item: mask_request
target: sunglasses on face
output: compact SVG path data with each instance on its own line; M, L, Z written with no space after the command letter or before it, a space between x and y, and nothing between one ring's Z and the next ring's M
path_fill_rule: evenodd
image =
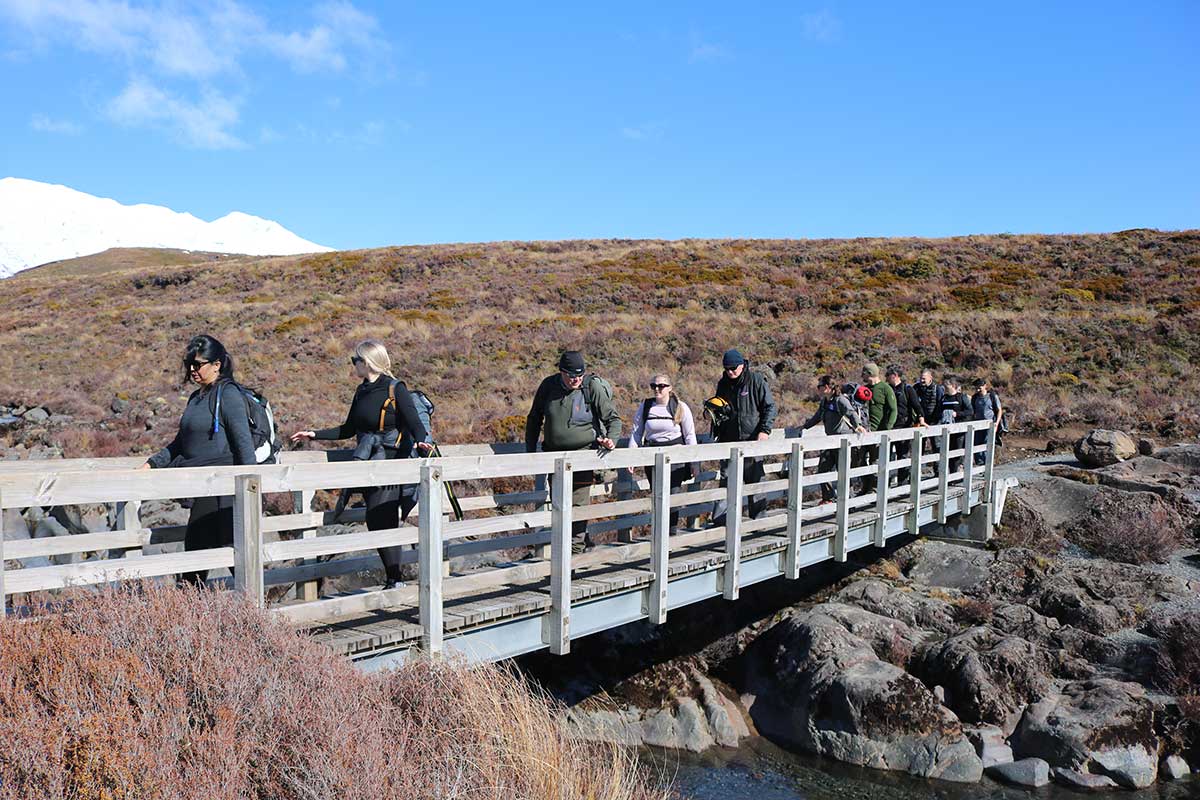
M651 389L657 391L663 389L670 388L670 384L660 383L650 383L649 386Z
M364 359L358 355L350 357L350 363L355 366L359 365L364 363Z
M201 368L215 362L211 361L202 361L194 359L191 359L185 362L189 371L194 371L198 372Z

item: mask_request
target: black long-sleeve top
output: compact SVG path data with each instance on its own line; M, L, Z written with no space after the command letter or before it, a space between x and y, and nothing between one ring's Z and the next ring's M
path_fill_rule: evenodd
M152 468L224 465L254 465L256 461L246 402L239 389L229 381L222 380L212 386L199 388L190 396L180 420L179 429L175 437L168 445L147 460ZM221 391L220 420L219 431L214 424L218 387Z
M353 437L359 434L379 431L380 413L388 397L389 384L394 379L386 375L382 375L374 381L363 380L357 388L345 421L338 427L316 430L314 438L322 440L339 440ZM404 382L398 381L395 388L395 408L387 409L384 419L384 430L399 430L402 438L397 447L403 452L410 450L414 443L424 441L429 434L417 413L414 401Z

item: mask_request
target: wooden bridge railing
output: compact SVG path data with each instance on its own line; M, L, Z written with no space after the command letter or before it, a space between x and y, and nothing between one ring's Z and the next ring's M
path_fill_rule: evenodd
M666 618L667 564L672 547L723 542L726 559L723 596L737 599L742 536L781 527L788 538L785 575L796 578L802 566L797 556L803 534L813 526L830 526L833 558L844 562L851 514L874 511L878 516L874 543L883 544L887 503L909 503L908 529L915 534L922 500L934 495L937 520L946 521L950 487L961 488L968 499L977 487L981 503L990 500L995 448L990 424L982 422L844 436L777 436L766 441L561 453L520 453L521 445L473 445L446 447L441 459L355 462L336 452L285 452L280 465L137 471L142 459L110 459L39 462L0 462L0 509L101 503L118 505L122 530L0 542L0 596L5 597L68 587L232 567L236 587L264 606L269 586L299 584L298 597L276 606L279 613L300 624L413 602L419 603L425 650L442 649L442 598L527 578L550 577L552 597L545 638L553 653L568 650L572 568L604 561L604 550L570 556L572 521L585 518L592 533L650 526L650 540L622 548L621 558L649 557L653 578L647 615L657 623ZM332 523L332 513L310 510L316 491L419 482L418 526L317 536L317 528ZM234 546L189 552L146 553L146 548L182 542L184 525L145 529L139 519L140 504L150 500L234 495ZM416 544L404 559L420 563L418 585L318 598L314 580L378 565L375 548ZM545 490L472 495L460 501L469 518L456 522L443 514L443 483L472 484L498 478L541 478L554 475L549 510ZM549 557L448 578L445 561L458 556L549 544ZM630 471L654 465L654 481L608 482L592 488L602 502L573 509L570 474L578 470ZM694 517L722 498L729 505L725 526L668 536L671 510ZM673 494L668 483L671 465L713 461L725 467L727 486L710 488L718 473L708 470ZM787 500L787 513L745 519L740 510L747 497ZM836 483L837 503L804 506L804 493L821 483ZM264 515L263 496L288 492L293 498L292 513ZM767 477L756 485L744 483L744 463L764 458ZM39 565L38 560L107 551L106 557L76 563ZM877 491L851 496L851 481L875 476ZM876 463L853 467L857 450L878 447ZM817 474L820 453L837 451L836 469ZM892 458L891 444L911 443L909 458ZM906 468L911 475L905 486L889 486L891 475ZM936 462L936 477L922 478L921 467ZM360 521L360 509L345 512L340 522ZM333 562L315 559L364 553L368 555ZM974 445L975 431L986 431L985 443ZM976 451L986 454L982 467L972 463ZM633 489L650 489L649 497L630 496ZM934 453L922 453L924 441L935 442ZM270 533L296 537L267 542ZM962 464L951 475L950 461ZM950 449L959 435L963 446Z

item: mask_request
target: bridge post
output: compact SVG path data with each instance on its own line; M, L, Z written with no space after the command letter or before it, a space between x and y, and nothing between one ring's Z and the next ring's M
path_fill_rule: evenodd
M421 649L428 655L439 655L443 648L443 596L442 591L443 577L442 562L444 558L442 528L443 516L442 511L443 499L442 468L436 465L426 464L421 466L421 507L419 511L418 543L419 571L419 613L422 630Z
M126 501L120 504L119 513L122 530L128 533L132 533L141 529L140 518L141 501ZM144 551L141 547L124 551L125 558L142 556Z
M637 477L630 468L619 468L613 483L613 494L617 500L627 500L634 498L637 482ZM632 527L626 527L617 531L617 541L624 543L634 543L633 531Z
M836 562L845 562L847 558L846 534L848 526L850 483L851 444L848 433L841 438L838 462L837 493L837 509L835 518L834 551L834 557Z
M663 624L666 620L667 610L670 521L671 485L671 457L660 450L655 456L655 467L652 484L652 537L651 565L652 579L648 591L648 618L651 624Z
M234 536L235 558L234 583L235 589L244 593L256 607L263 608L265 603L261 526L262 509L261 477L253 474L244 474L235 476L234 517Z
M546 544L534 546L532 556L535 560L544 561L550 559L550 546ZM540 474L534 477L534 492L542 492L547 490L547 484L546 475ZM539 510L545 510L550 507L549 496L546 501L540 503L536 508Z
M800 573L799 558L803 510L804 466L804 447L802 442L794 442L789 459L789 476L787 534L788 543L786 552L784 574L787 579L797 579Z
M730 451L728 466L726 471L727 481L726 537L726 561L724 567L723 597L727 600L736 600L739 596L741 545L742 495L743 481L743 459L741 447L733 447Z
M293 514L308 513L312 510L312 503L315 496L315 490L293 491ZM297 585L297 599L307 602L318 600L318 581L312 580L303 582ZM316 538L317 533L316 529L304 529L301 534L302 539ZM316 563L315 561L306 559L301 562L302 565Z
M977 425L972 421L968 426L964 448L966 452L964 459L963 476L963 481L962 485L963 491L962 499L960 503L960 512L964 513L968 512L971 506L970 496L974 480L974 438Z
M556 459L554 477L551 489L552 513L551 568L551 604L543 626L543 639L552 654L559 655L570 653L569 621L571 601L572 511L573 466L565 457Z
M939 494L937 519L940 524L945 525L948 518L947 508L948 494L949 468L950 432L944 426L940 436L939 480L938 493Z
M888 494L890 454L890 435L884 431L880 436L880 442L878 446L878 473L876 483L877 502L876 507L878 518L874 532L874 544L878 548L886 545L886 529Z
M919 531L920 497L921 488L922 450L923 436L921 428L915 428L913 432L913 438L911 446L910 465L910 495L909 500L911 507L907 522L908 533L915 536Z
M996 451L996 427L994 423L988 426L986 441L984 481L984 487L981 493L981 500L990 505L994 504L994 462Z

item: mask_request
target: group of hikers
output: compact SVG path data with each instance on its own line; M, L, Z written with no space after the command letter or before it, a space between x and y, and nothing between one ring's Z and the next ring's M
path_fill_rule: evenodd
M183 358L184 382L197 384L183 412L177 434L168 445L148 459L142 469L187 466L248 465L273 462L278 448L270 405L263 396L235 382L233 358L216 338L202 334L189 340ZM939 384L930 370L923 370L917 383L909 384L898 366L882 369L870 362L863 367L859 384L843 384L828 374L818 379L819 408L800 426L805 429L821 426L827 435L921 427L974 420L991 420L998 436L1004 429L1004 408L986 378L975 379L969 396L960 378L946 375ZM427 396L396 378L385 345L368 339L356 345L349 359L358 382L345 420L336 427L298 430L289 437L292 443L356 439L354 458L365 460L420 457L435 453L430 421L434 406ZM557 372L540 381L526 419L525 442L527 452L545 451L614 450L624 429L610 382L588 370L582 352L566 350L557 361ZM722 356L722 373L703 409L714 441L732 443L768 439L776 423L777 407L768 380L735 348ZM630 448L698 444L696 419L690 406L675 393L670 376L659 372L648 381L649 396L636 405L627 442ZM185 539L185 551L231 546L233 539L233 496L196 498L192 503ZM363 487L368 530L397 529L419 501L416 484ZM590 470L572 471L572 506L588 505L595 476ZM380 548L388 589L401 582L401 547ZM572 552L591 549L586 520L575 519L572 525ZM671 466L670 486L673 493L694 476L694 464L682 463ZM766 476L762 458L744 460L743 482L756 484ZM767 499L760 493L748 499L748 515L754 519L766 511ZM821 453L818 473L835 471L837 452L829 448ZM857 448L853 466L875 463L878 448ZM723 527L727 510L723 500L713 506L710 525ZM901 441L892 445L897 458L907 459L910 443ZM834 484L821 485L822 503L836 499ZM180 576L186 582L203 582L206 573L198 572ZM952 450L963 448L965 434L956 434L949 443ZM874 492L874 478L864 477L862 491ZM677 530L679 511L671 510L670 532ZM908 470L899 470L898 481L908 481ZM953 474L960 466L955 458L948 467ZM976 443L984 442L986 431L978 431ZM646 467L647 476L653 481L653 467Z

